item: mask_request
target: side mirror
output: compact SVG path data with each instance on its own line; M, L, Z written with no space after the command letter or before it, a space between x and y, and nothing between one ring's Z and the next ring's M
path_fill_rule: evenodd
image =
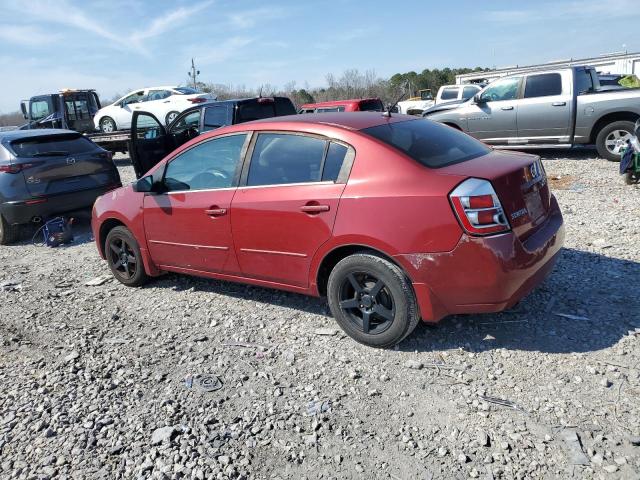
M141 178L134 182L133 181L132 187L133 191L137 192L148 193L160 193L165 190L163 186L160 181L155 181L153 175L148 175Z
M20 106L24 119L28 119L28 116L25 102L21 102Z
M482 104L486 103L486 99L483 98L481 93L476 93L473 98L475 103L478 104Z

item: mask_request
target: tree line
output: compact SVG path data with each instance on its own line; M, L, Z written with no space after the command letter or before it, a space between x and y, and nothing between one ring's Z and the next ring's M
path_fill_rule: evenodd
M440 69L426 69L419 73L413 71L395 74L388 79L378 77L374 70L360 71L356 69L348 69L339 76L330 73L325 76L325 86L311 88L307 83L300 89L294 81L279 87L269 84L265 84L257 88L249 88L243 85L224 84L209 82L198 82L198 88L202 91L215 93L220 100L235 98L276 95L289 97L298 106L307 103L358 98L379 97L386 104L394 104L402 94L406 98L416 95L420 89L430 89L435 95L440 86L455 83L455 75L475 72L488 71L488 68L447 68ZM22 113L18 110L14 112L0 115L0 126L24 124ZM125 92L109 98L100 99L103 105L107 105L123 96Z

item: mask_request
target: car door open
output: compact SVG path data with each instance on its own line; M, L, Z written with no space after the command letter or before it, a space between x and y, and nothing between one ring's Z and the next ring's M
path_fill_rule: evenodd
M130 158L137 178L141 178L144 174L163 159L170 152L170 147L167 141L166 131L164 127L152 113L137 111L133 115L132 120L130 152Z

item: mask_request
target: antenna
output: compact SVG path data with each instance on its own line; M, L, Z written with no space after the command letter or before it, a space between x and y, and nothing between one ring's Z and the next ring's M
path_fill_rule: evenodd
M262 95L263 85L261 85L260 88L258 97L261 98L262 98Z
M391 115L391 110L393 110L401 100L405 97L406 93L406 88L393 104L388 106L387 110L382 115L389 118L393 115Z
M200 71L196 69L193 57L191 60L191 69L187 74L192 81L193 83L193 88L196 89L197 87L197 75L199 75Z

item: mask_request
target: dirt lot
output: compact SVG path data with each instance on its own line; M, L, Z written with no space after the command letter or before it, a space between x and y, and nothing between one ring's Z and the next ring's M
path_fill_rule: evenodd
M419 479L442 478L640 478L640 188L625 186L614 164L595 158L592 151L543 153L547 174L564 212L567 229L566 247L552 276L512 311L491 315L456 316L434 327L423 325L395 350L376 350L356 344L337 330L324 301L265 289L168 274L142 289L129 289L111 280L99 286L85 286L87 281L110 272L98 257L86 222L78 226L76 244L55 249L31 246L29 241L0 249L0 477L25 479L202 478L314 479L347 478ZM131 168L124 159L118 160L124 180L132 179ZM213 376L221 378L223 388L207 392Z

